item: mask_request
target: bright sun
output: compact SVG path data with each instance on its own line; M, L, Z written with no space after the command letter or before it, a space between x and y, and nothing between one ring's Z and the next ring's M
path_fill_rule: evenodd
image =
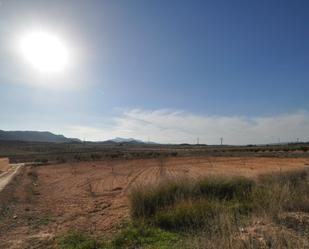
M55 35L43 32L31 32L23 36L20 41L20 49L22 54L28 63L29 63L36 69L41 72L46 73L53 72L57 72L61 71L67 67L69 57L67 49L63 42Z

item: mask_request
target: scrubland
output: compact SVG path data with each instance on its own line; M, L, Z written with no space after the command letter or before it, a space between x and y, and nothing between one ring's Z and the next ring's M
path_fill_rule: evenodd
M0 248L13 249L60 248L77 248L81 249L104 248L202 248L308 248L308 159L305 155L297 158L260 157L184 156L178 156L138 159L115 159L60 163L43 165L25 165L0 194Z
M242 249L252 248L293 249L304 249L309 247L309 169L305 169L281 173L262 175L254 180L242 177L212 176L193 180L184 178L176 179L166 179L158 183L145 186L135 186L129 194L131 221L119 227L119 232L109 237L96 238L76 232L65 234L58 238L58 248L81 248L85 249L96 248L182 248L186 249L219 248Z

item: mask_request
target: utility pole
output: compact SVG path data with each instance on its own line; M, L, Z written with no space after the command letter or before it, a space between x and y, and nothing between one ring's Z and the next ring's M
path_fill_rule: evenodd
M299 143L299 138L297 138L297 143Z
M223 144L223 137L220 138L221 144L222 146Z
M199 137L197 137L197 145L199 145Z

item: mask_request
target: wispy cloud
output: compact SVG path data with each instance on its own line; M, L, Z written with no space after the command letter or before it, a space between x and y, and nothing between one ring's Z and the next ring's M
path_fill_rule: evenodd
M136 109L125 111L117 117L113 118L112 125L98 127L76 126L72 126L65 128L64 132L66 135L83 138L90 140L104 140L118 136L123 137L132 137L145 140L149 138L153 141L165 143L195 143L198 136L201 143L214 144L219 143L219 138L223 137L225 143L234 144L267 143L277 142L279 138L283 141L295 141L297 137L303 140L309 140L309 113L305 111L274 116L249 117L241 116L213 116L199 115L183 111L165 109L152 111Z

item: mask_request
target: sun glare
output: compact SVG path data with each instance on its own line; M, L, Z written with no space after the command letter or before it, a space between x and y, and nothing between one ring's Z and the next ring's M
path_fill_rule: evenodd
M55 35L43 32L33 32L25 35L21 38L20 45L20 49L22 54L26 61L39 71L48 73L51 72L58 72L64 70L68 63L68 51L66 47L59 37L55 36Z

